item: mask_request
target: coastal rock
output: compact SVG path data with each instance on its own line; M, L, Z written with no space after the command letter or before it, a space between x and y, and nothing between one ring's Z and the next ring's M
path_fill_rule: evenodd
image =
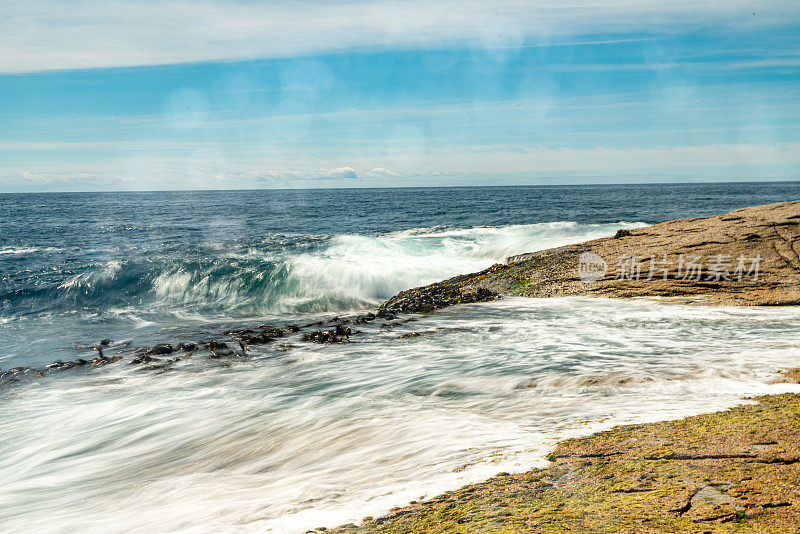
M339 325L333 330L328 331L318 330L306 333L303 338L305 341L317 343L340 343L348 340L352 332L350 328Z
M256 335L244 335L239 338L240 342L249 345L253 345L264 344L272 342L279 336L270 335L270 332L263 332Z
M100 366L115 362L120 360L123 358L120 356L116 356L108 357L101 354L101 355L93 359L89 363L93 366Z
M394 318L397 313L426 313L455 304L462 304L494 300L498 295L494 292L482 287L472 288L465 288L462 283L467 279L463 277L456 277L439 283L403 291L380 306L378 316L384 318Z
M163 343L164 344L159 344L146 350L145 354L150 356L171 354L175 350L171 344Z
M226 350L230 350L227 344L219 341L214 340L212 341L204 342L205 347L210 350L213 351Z
M132 365L137 365L154 362L160 361L160 358L155 358L151 356L146 353L137 356L132 359L130 363Z
M14 381L18 380L22 377L31 373L36 370L27 367L16 367L4 371L0 371L0 380L9 381Z
M622 298L643 297L701 297L701 303L723 305L800 305L800 200L734 210L728 214L709 217L674 220L635 230L621 229L615 236L557 248L511 256L508 264L497 264L483 271L456 277L430 285L401 292L381 305L381 309L393 312L425 312L455 304L490 300L500 294L534 297L588 296ZM581 257L585 253L604 262L589 263L593 276L581 278ZM690 271L689 260L695 261Z

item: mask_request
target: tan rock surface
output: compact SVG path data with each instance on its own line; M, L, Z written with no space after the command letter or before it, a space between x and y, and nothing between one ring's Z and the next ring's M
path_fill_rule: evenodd
M382 307L401 311L426 311L459 301L452 295L458 291L465 296L464 303L482 299L478 290L487 290L493 293L537 297L580 295L603 297L701 297L703 303L734 305L779 305L800 304L800 200L782 203L751 207L712 217L674 220L647 227L620 232L619 236L589 241L582 244L515 256L509 264L499 264L481 272L461 276L435 284L402 292L385 303ZM601 279L585 283L579 275L579 258L585 253L595 254L607 263L608 270ZM692 263L701 265L698 273L689 267ZM632 269L631 257L639 265L638 270ZM437 299L438 294L448 294L448 299ZM757 276L751 270L755 262L758 268ZM741 260L744 269L737 272ZM631 275L638 272L638 279Z

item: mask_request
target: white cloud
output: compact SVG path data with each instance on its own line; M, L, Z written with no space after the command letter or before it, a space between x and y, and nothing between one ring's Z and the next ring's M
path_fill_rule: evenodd
M671 24L682 31L701 27L785 24L799 19L800 4L794 0L763 0L757 3L744 0L708 0L701 2L685 0L499 0L495 3L476 0L403 1L385 0L343 2L303 1L256 2L208 0L190 2L185 0L31 0L23 2L6 2L0 5L0 73L122 66L132 66L265 57L284 57L360 48L447 46L465 44L487 48L498 61L505 59L502 50L529 41L547 43L574 36L618 31L657 30Z

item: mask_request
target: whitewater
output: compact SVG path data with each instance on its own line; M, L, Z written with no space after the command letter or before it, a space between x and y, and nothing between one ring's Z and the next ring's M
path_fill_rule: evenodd
M772 383L776 370L797 365L800 313L796 308L709 308L663 299L503 299L362 326L349 344L316 345L293 338L258 347L234 361L197 357L178 362L168 370L148 370L122 362L101 367L42 374L0 389L0 532L298 532L350 522L493 475L539 467L557 440L625 423L674 418L736 405L746 396L797 389ZM359 192L239 192L83 195L9 195L2 198L0 257L0 369L91 357L99 340L108 339L107 355L127 355L137 347L209 338L230 329L261 324L301 324L368 311L398 291L504 262L507 256L579 242L675 217L721 212L747 204L783 200L800 192L795 184L716 186L578 188Z

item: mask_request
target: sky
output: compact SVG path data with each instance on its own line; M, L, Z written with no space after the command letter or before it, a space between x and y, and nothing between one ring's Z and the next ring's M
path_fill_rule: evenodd
M647 0L347 1L164 0L122 1L11 0L0 4L0 192L552 184L800 179L800 3L795 0Z

